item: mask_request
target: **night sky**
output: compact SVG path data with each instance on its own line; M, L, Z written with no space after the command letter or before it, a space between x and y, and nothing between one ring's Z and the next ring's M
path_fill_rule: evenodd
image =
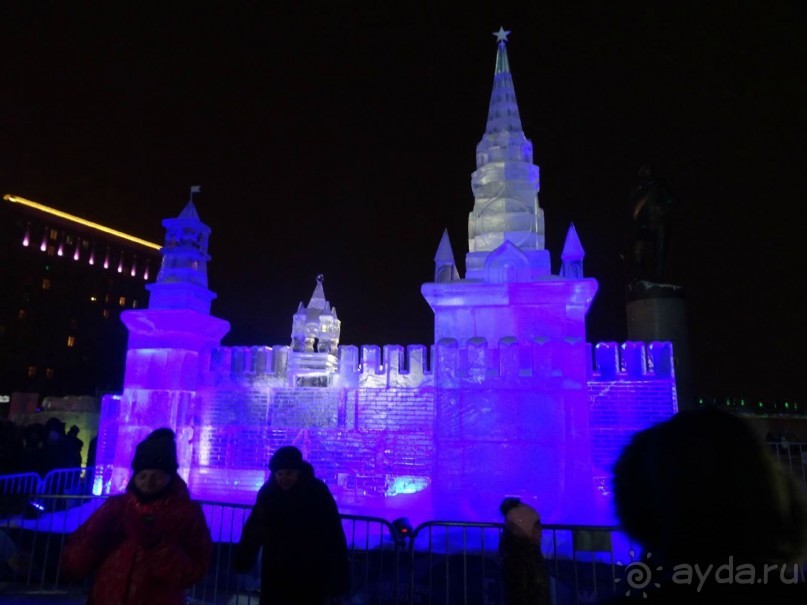
M806 399L804 203L805 199L805 17L792 2L738 2L732 11L703 2L606 2L538 7L454 9L433 2L311 2L85 3L5 2L0 5L2 88L0 95L0 193L16 194L157 242L163 240L162 218L178 215L188 200L190 185L202 185L195 202L202 220L211 227L209 286L219 294L212 312L232 323L225 344L287 344L296 304L308 301L318 273L324 273L326 294L342 319L342 344L407 344L432 342L432 315L419 286L433 278L433 255L446 227L463 273L475 148L484 131L496 52L495 29L511 30L508 49L523 126L541 170L540 206L545 210L548 247L556 273L566 229L573 221L586 252L584 273L599 280L599 291L588 317L588 340L625 340L624 279L620 260L630 195L640 166L648 161L676 198L666 280L685 289L696 384L701 393Z

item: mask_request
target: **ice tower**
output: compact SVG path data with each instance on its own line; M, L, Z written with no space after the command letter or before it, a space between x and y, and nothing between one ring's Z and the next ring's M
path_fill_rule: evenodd
M329 386L337 370L337 351L339 340L341 323L337 316L335 307L331 306L325 295L323 285L324 277L321 273L317 278L317 283L307 307L300 303L297 312L293 315L291 349L288 355L289 386Z
M124 379L124 391L119 398L105 398L99 434L97 460L107 463L105 481L114 492L124 486L130 471L129 466L136 444L153 428L167 426L176 428L180 470L186 477L191 465L191 451L188 445L193 423L191 412L199 384L199 368L207 364L210 353L229 330L229 322L210 315L210 306L215 294L207 288L208 237L211 229L200 221L193 202L189 201L178 217L162 221L166 232L161 269L155 282L147 286L150 292L148 309L123 311L121 318L129 332L129 338Z
M539 170L533 162L532 146L522 129L506 47L508 33L500 29L487 128L476 150L476 170L470 178L475 201L470 215L465 279L443 279L422 285L422 292L435 314L434 339L439 346L436 367L435 477L434 490L437 502L448 501L461 508L445 514L483 513L508 493L537 498L537 504L552 518L556 510L590 510L593 494L589 416L586 386L585 316L597 290L597 281L582 276L582 248L572 226L568 234L560 276L550 274L550 253L544 249L544 214L538 204ZM441 485L465 485L467 496L441 497ZM450 363L463 368L463 379L440 369Z

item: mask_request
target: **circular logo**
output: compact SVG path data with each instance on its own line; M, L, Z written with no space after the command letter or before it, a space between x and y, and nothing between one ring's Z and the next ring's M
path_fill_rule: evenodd
M661 571L663 567L659 566L652 568L651 565L652 553L648 552L643 560L635 560L635 552L632 548L629 552L630 560L627 565L618 560L616 564L625 567L622 577L615 578L615 584L625 581L626 589L625 596L630 596L632 591L641 592L642 596L646 598L648 594L646 590L651 584L656 588L661 587L659 583L653 581L653 571Z

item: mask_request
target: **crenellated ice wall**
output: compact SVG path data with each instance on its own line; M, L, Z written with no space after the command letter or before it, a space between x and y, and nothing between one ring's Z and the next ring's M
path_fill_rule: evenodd
M503 494L518 494L539 505L548 521L608 522L610 506L608 478L615 455L632 433L675 412L676 403L670 343L601 343L597 344L520 342L510 338L491 348L480 338L464 343L447 338L433 346L340 346L331 387L298 387L289 384L289 347L219 347L208 352L193 391L127 387L121 396L106 396L103 405L97 457L104 470L97 478L96 493L120 492L128 481L130 457L136 443L155 426L163 423L177 428L181 469L196 499L249 503L267 476L267 460L276 447L291 443L301 448L320 476L332 488L342 511L394 517L404 513L414 519L448 515L452 518L496 520L496 507ZM591 457L597 502L586 502L586 519L571 518L571 510L556 510L555 453L563 436L546 434L546 448L532 459L519 453L521 439L535 441L550 406L562 401L564 358L582 346L588 363L585 388L590 414ZM479 486L455 485L459 464L479 464ZM149 372L171 367L157 351Z

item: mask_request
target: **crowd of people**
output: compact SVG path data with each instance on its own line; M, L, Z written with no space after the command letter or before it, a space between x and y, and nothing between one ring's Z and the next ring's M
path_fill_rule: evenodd
M744 420L712 407L683 412L635 434L616 461L613 477L615 508L623 532L642 548L639 560L653 576L640 586L631 584L632 574L625 577L627 591L598 601L604 604L616 605L638 599L645 603L708 603L807 602L807 587L802 574L807 557L807 503L803 491ZM200 506L193 501L185 482L178 474L175 435L171 429L160 427L138 444L132 462L132 476L124 494L109 497L68 539L61 553L62 570L68 578L80 581L93 577L90 604L126 602L132 605L178 605L184 602L186 590L206 576L212 553L211 534ZM244 574L260 567L260 605L323 604L350 594L351 581L347 544L336 502L326 484L315 476L313 468L294 445L277 448L269 462L270 477L260 489L232 555L233 570ZM505 497L499 508L504 519L499 548L505 605L545 605L552 602L553 581L541 550L542 527L539 512L516 497ZM697 581L686 581L685 570L698 569ZM730 564L730 576L716 572Z
M83 461L85 446L83 440L79 438L80 428L73 424L69 429L58 417L50 417L43 423L36 422L24 425L20 425L9 419L0 421L0 475L6 475L30 472L37 473L43 477L52 470L64 468L78 468L84 466ZM87 466L94 465L95 438L86 446Z

